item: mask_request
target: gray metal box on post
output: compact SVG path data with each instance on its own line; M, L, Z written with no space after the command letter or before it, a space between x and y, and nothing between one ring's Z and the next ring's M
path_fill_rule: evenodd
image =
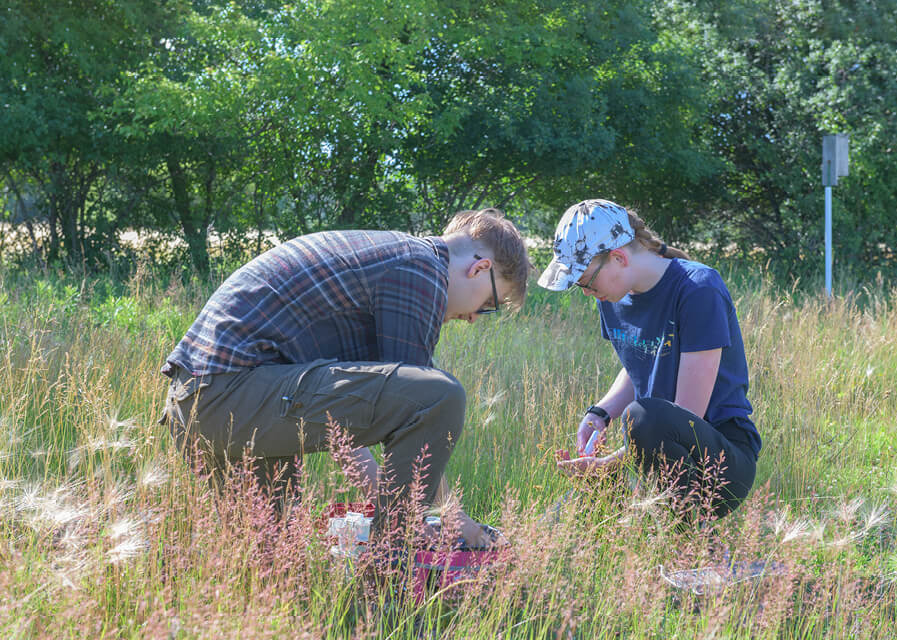
M838 178L848 175L848 149L849 139L847 135L829 135L823 136L822 161L822 181L824 187L837 186Z
M849 139L847 135L838 134L823 136L822 159L822 181L825 189L825 289L828 296L832 295L832 202L831 187L837 185L838 177L848 176L848 143Z

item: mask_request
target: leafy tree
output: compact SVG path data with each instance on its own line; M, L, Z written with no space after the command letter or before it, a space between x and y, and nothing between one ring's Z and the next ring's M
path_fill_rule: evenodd
M209 271L208 232L211 226L227 227L226 213L234 194L223 187L246 159L245 142L255 134L248 116L252 108L257 77L254 61L261 48L259 32L254 22L241 14L236 6L212 10L207 16L191 11L160 43L161 47L135 71L126 75L127 86L110 112L111 116L118 119L117 132L133 146L132 157L141 170L164 176L169 198L158 194L159 180L154 184L155 206L152 213L158 227L164 230L175 224L186 241L193 266L202 274Z
M268 37L279 44L266 67L267 106L277 115L263 146L257 147L263 156L275 160L263 163L289 187L288 200L293 204L279 220L302 231L335 226L408 227L414 194L409 185L410 177L395 155L409 129L426 126L428 97L414 88L420 74L414 70L432 27L436 3L429 0L411 0L400 5L382 0L369 2L339 0L318 5L304 4L287 7L271 16Z
M897 132L893 105L897 104L897 83L893 70L897 61L897 1L885 0L874 2L800 0L786 5L773 1L711 2L664 2L660 10L670 30L688 37L703 59L702 80L714 104L704 132L715 153L727 166L719 189L707 193L702 205L721 243L735 242L744 254L774 257L773 265L796 276L821 273L823 235L822 231L821 138L826 133L846 133L851 137L851 174L836 187L836 255L867 265L883 264L894 257L882 248L895 245L893 214L897 186L891 141Z
M109 61L102 98L81 111L82 139L69 145L72 154L94 153L89 191L80 201L95 208L91 229L101 229L102 212L109 232L127 225L182 234L195 269L208 271L208 229L238 234L252 228L259 239L268 225L284 236L337 226L397 227L418 230L437 230L456 209L489 205L541 209L591 194L591 188L626 201L627 185L638 184L640 197L667 192L651 188L651 176L666 170L672 183L707 173L688 133L701 103L688 85L689 60L657 35L647 3L614 2L600 7L569 0L470 3L411 0L403 4L341 0L283 6L258 0L219 6L204 1L169 5L165 23L145 36L136 53ZM110 2L108 6L126 14L128 3ZM8 165L19 172L23 166L18 154ZM23 117L42 117L25 107ZM21 154L21 141L8 146Z
M671 180L689 184L712 172L712 164L691 139L702 104L694 82L694 66L674 45L659 41L647 4L618 3L597 8L581 2L408 2L399 7L390 2L361 3L347 0L286 8L266 21L270 39L279 43L277 71L262 82L272 91L264 104L278 116L256 146L269 179L290 185L288 217L300 231L329 226L396 226L418 230L438 230L452 212L462 208L530 202L557 204L582 195L585 182L619 188L638 176L642 184L653 185L647 174L666 170ZM289 85L283 78L292 78L293 94L279 92Z
M411 133L402 151L427 208L443 218L456 209L486 205L509 206L528 197L555 208L581 198L599 195L629 202L643 199L654 175L666 171L674 181L688 181L710 172L701 152L689 139L702 105L687 58L658 38L648 2L589 3L554 0L547 2L442 2L440 24L419 64L433 105L429 125Z
M176 224L188 243L193 264L199 271L208 271L207 229L238 233L253 226L260 238L264 227L272 224L286 236L332 226L404 226L409 192L388 159L396 145L395 132L420 111L406 96L384 93L384 87L399 86L389 69L405 70L415 54L414 44L407 39L408 9L390 4L334 2L319 7L305 4L274 9L255 5L205 6L193 11L177 32L164 40L165 47L129 77L130 85L116 105L117 131L135 147L135 166L150 167L153 175L165 174ZM175 220L166 220L166 209L156 207L155 223L163 230ZM377 29L358 29L363 24L385 25ZM149 190L158 195L159 180Z
M0 28L0 101L0 163L4 168L4 177L14 194L32 193L46 220L48 243L46 250L50 260L64 256L76 261L86 254L93 255L111 242L109 210L101 205L107 161L113 140L99 113L111 101L122 69L136 63L153 44L154 36L178 10L179 2L148 3L124 0L103 2L50 0L40 3L12 0L5 7Z
M208 236L210 229L237 238L251 234L258 251L270 229L282 237L333 227L395 227L417 231L436 230L458 209L494 205L524 216L525 227L549 229L557 211L580 197L602 196L638 206L672 242L699 232L802 273L818 272L822 254L820 162L821 135L832 132L851 135L851 175L836 188L836 254L884 268L894 262L897 165L893 160L897 90L897 1L801 0L786 5L770 0L613 0L599 4L573 0L409 0L405 2L342 0L287 5L271 0L138 2L134 0L52 0L43 4L14 0L5 7L0 32L0 178L8 210L41 213L29 219L32 243L52 259L96 259L126 226L183 236L192 265L202 273L209 269Z

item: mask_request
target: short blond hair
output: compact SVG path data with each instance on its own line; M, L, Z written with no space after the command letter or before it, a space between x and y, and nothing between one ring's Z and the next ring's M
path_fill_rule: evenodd
M516 310L522 307L526 294L528 278L533 266L529 259L523 237L512 222L506 218L501 210L491 207L478 210L467 210L456 213L445 228L444 235L463 234L475 242L483 245L492 251L496 269L503 279L512 285L506 301Z

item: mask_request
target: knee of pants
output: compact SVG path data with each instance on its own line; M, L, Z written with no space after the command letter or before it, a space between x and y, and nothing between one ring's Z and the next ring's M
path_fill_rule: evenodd
M656 405L659 401L653 398L644 398L630 403L623 412L623 424L624 434L629 444L639 450L649 454L657 452L662 440L661 426L655 418L657 414Z
M401 378L390 391L389 406L382 408L389 417L388 426L391 430L383 443L390 449L397 447L409 447L416 452L423 443L429 443L433 454L438 452L441 460L446 452L450 453L457 443L463 429L466 404L466 393L462 385L451 375L440 370L415 367L399 374Z
M450 374L437 369L416 369L411 377L411 384L402 388L402 392L409 400L407 408L411 413L409 417L414 416L411 423L416 423L434 442L445 437L455 444L460 436L464 423L466 404L466 393L460 382Z
M439 396L437 412L444 427L455 439L459 437L463 428L466 409L466 392L462 384L455 378L449 374L440 371L440 375L434 378L431 384L435 385Z

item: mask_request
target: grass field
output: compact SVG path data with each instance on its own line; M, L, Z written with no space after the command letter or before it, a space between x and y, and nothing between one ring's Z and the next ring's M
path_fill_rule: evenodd
M504 530L511 544L494 570L418 603L402 596L408 577L398 572L373 584L365 574L334 560L312 523L319 506L353 497L337 467L325 453L308 458L301 503L288 523L277 522L255 495L229 494L215 506L205 484L187 469L163 427L156 425L167 385L158 368L214 287L210 285L165 285L144 268L125 281L0 271L0 636L7 638L259 638L273 637L470 638L892 638L897 627L897 550L893 516L897 493L897 393L897 293L881 286L829 300L773 288L758 275L736 278L732 287L746 344L756 421L764 441L754 493L734 515L706 528L678 526L662 499L648 489L633 497L621 482L607 481L584 487L550 519L542 516L573 485L553 469L553 450L572 447L580 413L609 385L618 370L612 350L600 337L596 313L583 296L533 292L522 314L445 326L437 354L439 365L455 374L468 390L468 418L448 472L470 514ZM714 563L711 540L724 542L733 558L770 560L781 572L702 595L672 589L659 573Z

